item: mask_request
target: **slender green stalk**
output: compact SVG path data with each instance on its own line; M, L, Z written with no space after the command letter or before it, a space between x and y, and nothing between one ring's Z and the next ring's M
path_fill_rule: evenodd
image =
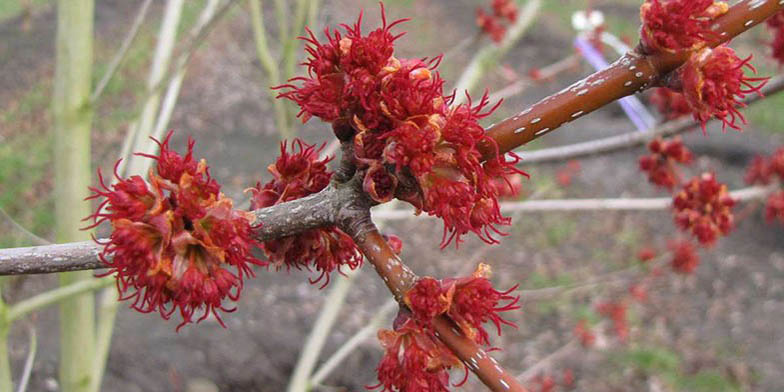
M94 104L100 97L106 87L126 57L131 46L138 34L152 2L152 0L145 0L140 9L120 48L111 61L106 71L98 83L95 89L91 95L90 101Z
M55 171L55 193L56 242L67 242L89 239L89 233L79 230L81 219L90 214L89 203L84 202L91 180L90 157L90 129L93 115L89 100L92 68L94 0L59 0L57 10L56 60L53 103L53 110L55 141L54 161ZM60 384L62 392L84 392L89 382L94 342L94 301L91 294L87 293L61 302L60 320L61 334L60 367ZM65 286L84 280L92 280L92 271L62 273L60 279L61 285Z
M119 292L114 288L108 288L102 291L101 296L100 305L98 311L98 317L96 329L96 339L95 358L93 370L93 374L89 388L89 392L99 392L111 343L113 328L119 304ZM110 281L114 282L113 277Z
M309 383L310 387L320 385L329 375L333 371L339 366L342 361L362 343L371 336L374 335L391 313L399 307L398 303L392 299L389 299L368 322L363 328L358 331L327 359L319 369L314 374Z
M275 14L277 19L278 35L278 41L281 43L285 43L289 38L289 24L288 22L290 17L287 2L286 0L274 0Z
M298 40L295 38L303 33L306 18L310 0L297 0L293 23L287 40L283 41L284 43L282 54L283 63L286 79L294 77L297 54Z
M159 85L163 80L170 63L179 24L181 17L184 0L168 0L158 36L158 40L152 62L147 86L149 90L155 90L155 86ZM161 95L159 91L154 91L145 102L135 129L128 131L135 134L135 139L132 144L131 151L155 154L155 148L148 139L152 132L157 116ZM127 173L135 174L141 172L141 160L129 161Z
M0 390L5 391L13 391L13 386L9 360L8 343L8 332L10 325L5 325L0 328Z
M355 278L362 271L358 269L346 272L346 277L340 279L334 283L327 298L325 298L323 308L312 328L310 333L304 345L297 364L291 377L287 392L307 392L309 389L308 381L314 369L320 353L343 305Z
M38 294L32 297L18 302L8 307L7 314L7 318L10 323L30 313L62 301L67 300L73 297L112 285L116 280L112 277L86 280L76 282L67 286L64 286Z
M281 80L279 66L272 55L268 44L260 0L249 0L251 19L257 55L262 66L267 74L270 86L281 85ZM289 126L289 118L284 101L275 98L277 94L274 90L267 88L268 93L274 109L276 126L282 140L291 137L291 130Z
M9 333L11 323L7 316L8 312L8 308L0 295L0 391L12 391L13 387L8 350L8 331ZM0 279L0 294L2 291L2 285L6 279Z
M317 21L320 4L320 0L310 0L310 3L308 11L307 25L312 29L310 30L318 31L317 25L318 21Z
M35 328L31 326L29 329L30 338L29 341L28 354L25 360L24 368L17 387L17 392L26 392L33 367L36 354L37 354L37 334Z

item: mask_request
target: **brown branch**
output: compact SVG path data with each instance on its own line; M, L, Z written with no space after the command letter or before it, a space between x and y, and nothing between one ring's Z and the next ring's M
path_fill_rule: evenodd
M557 93L542 100L525 110L490 127L487 131L489 136L494 140L497 147L491 142L486 141L479 146L485 160L495 156L497 151L504 153L548 133L564 124L579 118L623 97L639 92L656 85L666 75L680 66L687 60L690 53L660 53L648 55L640 53L639 47L634 51L626 54L607 68L597 72ZM756 1L741 1L732 7L726 14L716 19L716 30L720 39L708 43L713 47L720 45L760 23L783 8L784 4L781 0Z
M455 324L449 319L444 316L440 316L435 319L433 324L436 331L436 336L459 357L470 370L491 390L496 392L513 391L523 392L527 390L518 381L483 350L472 341L459 333ZM415 283L418 278L394 253L378 231L373 228L365 230L362 234L354 236L355 241L395 297L401 304L404 293Z
M522 165L537 163L556 162L617 151L645 144L656 137L665 137L679 134L698 126L699 122L690 117L684 117L663 124L655 129L643 131L633 131L619 135L607 137L590 141L562 146L530 151L526 151L523 155ZM743 105L750 105L784 90L784 74L770 80L761 90L762 95L749 95L743 101Z

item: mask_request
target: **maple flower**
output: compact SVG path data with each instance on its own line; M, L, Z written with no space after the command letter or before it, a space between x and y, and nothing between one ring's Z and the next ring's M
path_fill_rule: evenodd
M596 340L596 336L591 329L587 322L583 319L578 322L575 326L574 331L573 331L575 335L579 340L582 346L586 348L593 346Z
M290 84L277 87L283 90L279 97L291 100L299 105L302 121L317 117L331 124L337 136L345 142L353 142L355 163L365 191L375 202L382 203L397 198L410 202L420 211L442 218L444 223L443 248L454 238L456 245L464 233L473 232L488 243L498 243L494 236L501 233L495 226L509 224L509 219L502 216L498 205L499 189L491 183L499 177L506 180L517 174L524 174L513 166L520 159L509 153L482 163L478 147L480 143L494 143L477 122L489 115L495 108L490 106L487 93L476 105L469 99L469 103L450 107L454 97L443 93L444 82L436 70L441 56L430 59L399 59L394 56L394 42L403 34L394 34L391 30L403 20L387 23L382 4L382 26L365 35L361 30L361 17L353 25L343 25L343 32L326 30L327 42L320 42L311 32L306 39L309 57L306 61L308 76L291 79ZM508 19L511 15L499 2L499 8Z
M650 101L666 119L671 120L678 118L682 116L692 114L691 106L682 93L673 90L665 87L654 88L653 94L650 98Z
M756 73L756 69L750 63L752 56L743 59L739 58L733 49L725 46L721 46L713 49L705 48L691 55L689 59L678 71L682 85L683 94L690 105L695 119L701 122L704 133L707 121L713 117L722 121L724 130L728 126L733 129L740 130L736 122L739 118L746 125L745 117L738 111L738 107L747 106L741 101L747 94L754 93L761 94L760 90L769 78L759 78L747 77L744 72L744 67Z
M694 272L698 266L700 259L692 242L683 239L679 239L670 242L669 247L672 253L672 260L671 264L673 269L677 272L683 274L690 274Z
M645 263L652 260L656 257L656 251L651 247L647 246L640 249L637 254L637 259L642 262Z
M476 12L476 23L482 32L488 35L494 42L498 43L502 41L507 31L507 22L511 23L517 20L518 10L515 0L492 0L491 4L492 14L488 14L482 7L477 7Z
M377 368L379 384L367 388L372 389L380 388L382 392L430 392L449 392L449 369L463 366L462 362L429 330L423 329L421 325L413 320L407 310L401 309L394 323L394 330L380 330L377 337L386 351Z
M489 345L489 335L482 325L487 322L492 322L496 327L498 335L501 335L501 325L505 324L516 328L515 324L501 317L499 313L519 309L519 296L512 296L512 292L517 289L517 284L504 292L494 289L488 278L490 274L490 266L481 263L471 276L449 280L444 283L448 286L454 286L454 292L451 305L447 311L448 316L457 323L464 335L473 340L478 344Z
M626 305L620 302L607 302L597 305L597 311L602 315L609 318L613 324L613 330L621 341L627 341L629 330L626 313L627 309Z
M664 51L673 53L683 51L698 49L704 46L708 40L718 37L716 33L710 29L715 18L727 12L729 8L727 2L708 0L646 0L641 7L640 16L642 21L641 36L641 42L648 53Z
M498 334L501 335L501 325L506 324L515 327L513 323L500 317L500 313L521 308L518 304L519 298L510 294L517 286L505 291L499 291L493 288L488 278L491 268L485 264L480 264L471 276L466 277L438 280L429 277L425 277L416 282L414 286L405 293L404 298L405 303L411 310L416 321L425 328L429 328L433 318L446 313L459 327L464 334L478 344L489 345L489 335L482 325L490 321L496 326Z
M766 158L760 156L756 156L749 165L746 171L745 182L750 185L757 184L767 185L772 182L774 173L770 163Z
M701 244L708 246L714 244L720 235L727 235L733 226L733 217L732 212L735 202L729 194L726 185L718 182L713 173L705 173L700 176L694 178L688 183L673 197L674 220L677 226L683 230L691 232Z
M648 146L651 155L645 155L639 158L639 166L641 170L647 172L649 181L654 184L669 189L671 189L680 182L680 178L678 174L677 164L690 164L693 158L692 153L684 146L680 137L676 137L670 140L664 140L657 138L651 141Z
M107 186L99 170L99 187L90 187L92 194L87 200L104 198L94 213L85 219L94 221L88 228L93 228L105 221L111 222L113 230L106 242L97 242L104 246L98 258L110 269L104 275L115 274L122 300L132 300L131 308L146 313L158 311L166 320L178 309L182 319L177 329L191 322L198 311L204 312L197 321L203 320L211 314L225 327L218 311L234 311L226 305L226 298L234 302L239 298L245 276L254 276L250 265L267 265L251 255L251 249L260 245L256 242L251 231L255 218L252 213L233 209L233 201L220 193L220 185L211 177L205 160L196 161L193 157L194 140L190 139L185 157L170 149L169 142L173 132L169 132L163 142L156 141L161 149L158 155L137 154L156 160L155 168L150 170L149 183L137 175L122 179L117 173L118 161L115 167L115 184Z
M345 266L353 270L362 264L361 254L351 238L335 226L321 228L308 230L298 234L264 242L262 248L272 264L279 269L285 265L288 270L292 267L299 269L314 269L320 273L318 277L309 281L314 284L324 279L323 288L329 283L330 273ZM259 183L248 190L252 193L251 210L266 207L301 198L320 191L328 185L332 175L325 166L332 158L318 159L320 150L295 138L289 152L286 142L282 142L280 148L281 154L274 164L269 165L268 170L273 177L270 181L263 185Z
M766 220L769 222L773 222L777 220L782 223L784 223L784 191L778 191L768 197L766 205Z

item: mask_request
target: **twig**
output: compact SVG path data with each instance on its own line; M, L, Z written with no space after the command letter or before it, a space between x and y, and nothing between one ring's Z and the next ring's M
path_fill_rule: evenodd
M644 55L636 51L623 56L609 67L593 74L557 93L546 98L517 114L490 127L486 132L492 141L483 141L479 146L482 156L487 159L514 149L600 108L613 101L657 85L660 79L683 64L689 58L689 52L671 54L664 52L651 55ZM741 33L753 27L781 10L784 6L779 0L757 0L752 2L746 1L737 3L724 15L716 19L714 23L717 39L707 44L714 47L724 43Z
M501 212L507 213L514 212L537 212L560 211L599 211L606 210L629 211L652 211L666 209L670 207L673 198L610 198L606 199L566 199L532 200L517 202L504 202L500 203ZM740 189L730 192L731 196L737 201L742 202L761 199L766 197L776 190L776 187L765 187L756 186ZM403 220L415 217L414 210L402 209L386 212L381 211L373 213L374 218L390 220ZM435 218L430 216L424 217Z
M11 217L4 209L0 208L0 215L15 229L30 239L34 243L40 245L47 245L51 243L28 230L23 226Z
M98 100L111 79L125 58L133 41L134 41L138 34L152 2L152 0L145 0L145 2L141 5L134 21L124 39L118 51L112 59L106 71L96 86L90 97L90 103L95 104Z
M575 67L579 64L580 56L574 53L554 63L540 69L538 78L524 77L508 86L490 95L489 102L495 102L512 97L521 93L528 87L537 82L549 80L560 73Z
M523 158L521 165L540 163L564 161L587 156L611 152L642 145L656 137L665 137L680 134L699 125L699 123L690 117L686 117L670 121L654 129L646 131L635 131L585 142L556 147L530 151L522 150L517 151ZM744 105L750 105L760 101L764 98L781 92L784 88L784 76L780 75L773 78L760 90L764 96L756 94L747 96L743 101Z
M109 277L100 279L84 280L41 293L27 299L21 301L9 306L7 317L9 321L14 321L27 314L34 311L72 297L76 295L106 287L115 283L114 278Z
M335 370L346 357L363 342L375 333L389 314L396 310L399 306L395 301L390 299L385 303L367 323L368 324L358 331L327 359L322 365L314 374L308 383L311 385L318 385L322 383L331 372Z
M491 390L495 392L512 391L522 392L526 390L515 378L504 369L491 357L468 338L460 334L452 321L443 316L439 316L433 320L433 326L439 339L459 358L463 361L470 370ZM418 278L393 252L378 231L372 229L372 223L368 226L361 227L359 231L343 230L352 235L360 249L365 255L389 289L400 303L405 292L415 283Z
M580 344L576 338L572 338L569 342L557 350L553 352L517 376L518 380L523 383L529 382L546 369L552 366L553 363L573 354L581 347Z
M37 339L36 330L34 326L30 326L29 331L29 343L28 354L25 360L24 366L20 380L17 388L17 392L26 392L33 367L34 361L37 351Z

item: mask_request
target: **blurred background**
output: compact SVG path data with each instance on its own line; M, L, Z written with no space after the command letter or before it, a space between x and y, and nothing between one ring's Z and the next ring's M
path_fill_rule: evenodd
M605 329L595 305L627 297L639 264L636 255L643 246L664 250L675 231L669 210L620 212L528 213L516 215L500 245L488 246L472 237L458 248L439 249L442 223L426 218L385 222L385 230L403 239L403 259L420 275L443 277L469 274L479 261L492 265L496 287L520 286L524 307L507 315L519 328L506 328L493 344L504 349L494 354L510 371L522 373L536 365L540 371L525 376L534 391L552 379L566 391L564 377L573 376L572 389L595 391L784 391L784 228L765 223L757 203L737 207L737 229L713 248L701 251L702 263L694 275L667 275L646 286L645 301L628 301L629 339L624 343ZM303 125L295 116L296 108L272 102L269 87L305 71L285 65L287 49L302 60L302 46L285 30L297 25L298 2L263 1L256 11L248 1L185 0L176 19L166 19L169 0L95 0L91 91L111 75L93 103L89 137L91 173L100 168L107 174L140 128L174 130L173 145L182 152L188 135L196 139L196 155L206 158L225 193L239 202L247 199L242 190L271 178L265 168L276 158L281 137L296 135L313 144L332 141L329 127L315 119ZM130 311L120 303L101 390L122 392L145 391L282 391L288 385L306 339L338 277L323 291L308 283L309 271L268 270L248 281L237 311L224 317L226 330L211 318L175 333L176 321ZM55 240L55 147L53 104L58 6L53 0L0 0L0 209L0 248L26 246ZM475 80L472 96L516 86L485 125L509 116L594 71L574 50L574 13L591 7L604 15L604 30L631 44L638 40L640 0L541 0L529 27ZM478 52L500 45L480 34L475 22L477 7L489 8L489 0L386 0L387 19L413 18L396 30L408 32L396 44L396 58L446 55L439 69L450 91ZM636 161L647 150L638 148L566 163L521 166L532 178L523 181L521 198L670 197L647 182ZM770 153L784 141L781 94L743 110L750 122L743 132L721 132L720 125L710 124L707 138L698 130L684 135L685 144L699 157L684 173L685 178L711 170L732 189L742 188L745 167L755 155ZM62 391L57 372L59 359L58 311L49 307L13 325L8 350L15 382L19 380L28 357L30 330L37 330L38 346L30 369L29 391ZM380 279L366 269L345 286L347 296L315 362L315 371L371 320L388 329L395 312L383 306L390 298ZM322 374L313 391L359 391L375 383L375 367L383 351L371 332L332 370ZM615 103L526 146L523 150L543 148L634 131L635 126ZM380 25L377 1L323 0L305 9L302 20L319 32L325 27L354 21L364 8L364 32ZM753 53L760 73L768 77L780 70L768 55L769 32L759 26L731 44L742 55ZM10 304L57 286L55 275L10 278L3 286L3 299ZM597 345L586 350L574 345L574 327L582 319L597 327ZM158 55L164 34L172 41L167 63ZM463 390L484 390L473 376ZM562 65L544 80L539 73L555 64ZM271 57L279 75L271 75L265 55ZM266 31L266 49L259 46L259 29ZM603 52L610 62L619 55L606 47ZM138 29L125 51L123 45L137 25ZM112 64L118 53L124 53L115 72ZM452 381L459 382L463 372L456 371ZM542 362L559 349L563 354Z

